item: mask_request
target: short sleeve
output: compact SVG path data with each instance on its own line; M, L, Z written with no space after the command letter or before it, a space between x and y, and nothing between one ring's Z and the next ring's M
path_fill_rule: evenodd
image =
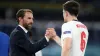
M62 25L62 36L61 34L62 39L64 39L68 37L72 38L72 31L71 27L72 29L71 24L68 24L66 23Z

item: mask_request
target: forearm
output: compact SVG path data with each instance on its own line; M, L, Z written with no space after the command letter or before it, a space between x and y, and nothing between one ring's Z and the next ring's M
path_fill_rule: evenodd
M65 38L64 40L63 38L63 43L61 56L69 56L70 54L71 45L72 39L70 38Z
M34 43L35 51L36 52L44 48L49 45L49 44L46 38L43 38L37 42Z
M35 53L40 50L44 48L49 45L49 44L45 38L43 38L40 40L32 44L32 43L27 40L23 38L23 40L19 39L21 40L17 40L19 41L15 44L17 45L25 50L30 53Z
M55 42L61 46L61 41L59 36L55 36L53 39Z
M68 50L62 50L61 55L62 56L69 56L70 51Z

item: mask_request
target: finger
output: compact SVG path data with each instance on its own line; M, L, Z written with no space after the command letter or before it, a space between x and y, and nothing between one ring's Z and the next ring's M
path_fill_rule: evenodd
M46 30L46 32L49 32L51 30Z

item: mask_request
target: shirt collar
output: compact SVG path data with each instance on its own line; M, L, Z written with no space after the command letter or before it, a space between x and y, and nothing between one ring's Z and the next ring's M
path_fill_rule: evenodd
M28 30L23 27L24 26L18 25L19 26L23 29L26 34L28 31Z

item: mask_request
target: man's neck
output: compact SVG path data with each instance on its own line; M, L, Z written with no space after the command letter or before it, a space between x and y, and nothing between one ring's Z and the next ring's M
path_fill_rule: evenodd
M67 22L75 20L78 20L77 17L73 16L72 16L68 17L68 18Z
M77 17L76 18L74 15L73 20L78 20Z

